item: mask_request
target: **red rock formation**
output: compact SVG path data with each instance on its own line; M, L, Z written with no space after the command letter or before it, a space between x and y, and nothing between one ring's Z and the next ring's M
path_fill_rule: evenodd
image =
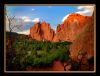
M34 26L30 28L30 36L33 38L31 39L43 40L41 39L40 30L40 23L36 23L35 25L34 23Z
M71 56L71 57L73 60L77 60L77 58L80 50L81 51L86 52L87 53L84 58L85 58L83 62L86 62L84 61L94 56L94 51L97 51L95 50L94 49L94 20L92 20L89 22L88 23L78 35L74 42L73 43L70 48Z
M86 63L86 60L94 56L94 22L93 17L94 19L93 15L91 16L83 16L79 14L70 14L72 15L68 15L70 16L65 20L63 24L59 24L57 27L56 34L53 40L54 42L57 41L71 41L73 43L70 48L71 57L73 60L77 60L77 59L79 52L80 51L85 52L87 53L83 60L84 63Z
M31 35L32 39L41 40L47 40L55 42L60 41L68 41L73 42L73 43L70 49L71 51L71 57L75 59L76 59L78 54L79 50L84 50L88 53L87 57L88 56L87 58L93 56L94 54L94 37L93 39L94 35L94 23L93 16L83 16L79 14L75 13L74 13L70 15L69 16L66 20L65 20L63 24L59 24L57 27L56 33L54 37L54 32L51 28L49 24L45 22L41 23L36 23L30 30L30 37Z
M69 15L67 19L65 20L63 24L59 24L57 27L56 34L53 40L54 42L59 41L72 41L73 42L79 33L83 30L85 26L89 24L92 18L91 16L83 16L79 14L76 13L74 14Z
M91 22L92 18L91 16L83 16L79 14L75 13L74 13L70 15L69 15L67 19L65 20L63 24L59 24L57 27L56 34L54 37L54 30L52 29L51 28L49 24L45 22L40 23L40 22L33 25L35 26L31 27L30 32L30 37L32 37L32 39L41 40L47 40L55 42L60 41L69 41L73 42L77 37L79 33L83 30L84 30L85 25L86 26Z
M41 22L35 24L33 25L35 26L31 27L30 32L30 37L32 37L32 39L41 40L43 40L52 41L52 40L54 36L54 30L52 29L51 28L49 24L45 22L39 23Z

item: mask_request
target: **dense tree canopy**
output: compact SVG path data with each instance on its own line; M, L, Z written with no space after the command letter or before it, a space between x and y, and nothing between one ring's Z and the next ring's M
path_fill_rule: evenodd
M11 61L11 64L13 64L13 66L19 69L22 69L28 66L37 67L46 67L46 66L48 67L52 65L54 60L61 60L59 61L64 62L68 60L69 58L69 48L70 42L58 42L54 43L47 41L41 41L31 40L30 42L30 40L26 38L22 38L22 40L19 35L15 34L13 35L15 39L14 40L13 44L12 48L13 46L14 56L13 61Z

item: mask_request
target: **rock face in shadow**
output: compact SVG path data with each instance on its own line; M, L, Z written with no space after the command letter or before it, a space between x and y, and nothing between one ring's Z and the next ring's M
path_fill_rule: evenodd
M34 26L30 28L30 37L33 39L39 40L40 42L40 40L47 41L52 41L53 38L55 33L54 32L53 28L52 30L49 24L45 22L39 23L41 22L34 24Z

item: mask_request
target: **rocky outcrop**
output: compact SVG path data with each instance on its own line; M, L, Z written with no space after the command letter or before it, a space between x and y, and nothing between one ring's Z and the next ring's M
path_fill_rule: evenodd
M94 49L94 34L95 36L94 31L94 22L93 17L92 15L92 20L86 23L89 23L86 25L85 26L82 31L78 34L76 40L75 38L75 42L74 40L73 43L70 47L71 58L74 60L77 60L78 58L79 52L86 52L86 55L84 56L83 63L86 62L85 60L89 59L94 56L94 51L97 51L95 50Z
M51 41L55 42L62 41L69 41L73 43L70 48L71 56L71 58L75 60L75 58L76 60L79 52L80 51L86 51L87 53L87 57L85 58L89 58L93 56L94 56L94 22L93 18L94 14L91 16L83 16L79 14L75 13L71 14L70 14L66 20L61 24L58 25L56 30L56 34L55 35L54 30L52 30L49 24L45 22L40 23L40 22L35 24L30 30L30 35L32 39L41 40Z
M83 16L79 14L76 13L70 14L66 20L61 24L58 24L56 31L56 35L53 29L51 29L50 24L49 24L45 22L40 23L40 22L33 25L35 26L31 27L30 32L30 36L32 39L41 40L46 41L44 40L56 42L61 41L68 41L73 42L77 37L79 33L83 31L85 27L91 23L92 17L90 16Z
M49 24L45 22L39 23L41 22L34 24L34 26L30 28L30 37L33 39L39 40L40 42L40 40L47 41L52 41L52 40L54 36L54 30L52 29L51 28Z
M91 16L83 16L79 14L75 13L70 15L69 15L67 19L65 20L63 24L59 24L57 27L56 34L53 40L54 42L59 41L69 41L73 42L76 38L79 33L84 29L84 27L90 23L92 18Z
M72 15L68 15L70 16L65 20L63 24L59 24L57 27L56 34L53 40L54 42L61 41L68 41L72 42L72 46L71 44L70 49L71 58L74 60L78 61L78 58L82 57L80 56L79 55L80 52L85 54L85 53L87 54L83 56L85 57L82 59L82 63L87 63L87 60L93 57L94 57L94 50L95 52L94 47L94 21L93 17L94 19L94 14L91 16L83 16L79 14L70 14Z

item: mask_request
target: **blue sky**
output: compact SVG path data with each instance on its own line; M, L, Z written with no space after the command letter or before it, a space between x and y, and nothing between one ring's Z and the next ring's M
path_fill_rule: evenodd
M50 23L51 27L51 28L56 29L57 25L62 23L62 20L68 16L69 14L78 12L79 13L83 15L91 15L93 10L93 6L91 9L83 6L7 6L7 10L8 10L10 15L16 15L16 17L21 18L25 21L28 22L33 22L33 24L38 21L47 21L45 22ZM24 26L30 28L31 24L30 26L26 25L28 26ZM27 29L26 29L24 30L29 30Z

